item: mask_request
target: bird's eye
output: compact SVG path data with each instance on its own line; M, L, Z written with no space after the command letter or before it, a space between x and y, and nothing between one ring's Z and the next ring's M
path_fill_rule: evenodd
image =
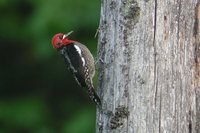
M61 46L61 43L57 43L56 46Z
M64 36L59 36L59 39L62 39L63 37Z

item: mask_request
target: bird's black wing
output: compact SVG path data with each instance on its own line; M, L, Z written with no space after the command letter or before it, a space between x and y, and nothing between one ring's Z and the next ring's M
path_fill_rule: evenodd
M74 44L70 44L66 46L62 49L62 54L64 57L64 58L69 70L71 71L75 78L78 83L79 84L83 87L87 86L85 84L84 70L84 67L80 66L84 64L83 59L82 57L81 59L81 56L79 52L80 52L82 51L78 51Z

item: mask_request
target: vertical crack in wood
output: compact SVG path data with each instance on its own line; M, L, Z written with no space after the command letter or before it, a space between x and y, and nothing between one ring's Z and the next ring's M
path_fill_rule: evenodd
M113 73L112 71L113 74L113 82L112 80L113 84L112 82L113 86L113 102L114 100L113 106L114 104L113 109L113 113L116 107L117 106L119 105L116 105L117 100L115 99L118 98L114 95L117 93L115 92L119 90L115 90L117 89L117 87L115 88L116 81L114 81L115 80L117 75L116 74L115 70L118 69L116 67L118 66L115 64L114 63L116 63L117 53L117 48L115 47L113 47L114 54L113 63L114 65L113 66ZM117 45L117 33L118 35L117 31L118 33L116 21L115 19L117 18L113 18L114 20L114 29L113 27L114 33L113 32L114 36L113 34L114 38L114 43L113 41L114 44L112 45ZM117 15L114 17L119 17Z
M182 1L181 0L179 1L178 14L178 20L177 33L177 44L178 46L179 38L180 38L179 35L180 30L179 32L180 28L180 23L181 11L181 7Z
M161 133L161 118L162 104L162 96L161 98L162 94L162 88L160 91L160 104L159 117L159 133Z
M197 97L200 96L200 89L195 89L196 99L195 98L196 102L196 111L195 109L196 113L195 115L196 117L196 121L195 125L196 123L195 127L192 128L198 133L200 132L200 104L199 106L200 102L200 98Z
M157 92L157 75L156 77L157 71L157 64L156 59L157 55L156 48L156 43L155 45L156 41L155 43L156 39L156 26L157 22L156 24L157 16L157 0L155 0L155 4L154 15L154 31L153 40L154 54L154 85L156 90L155 91L155 108L156 106L156 102L157 98L156 100Z
M198 1L195 8L195 19L193 31L194 43L194 71L195 69L194 74L194 84L195 94L196 108L195 113L196 119L195 128L194 126L190 126L197 132L200 132L200 110L199 106L200 102L199 103L200 99L200 92L199 94L200 89L199 84L200 86L200 43L199 36L200 38L199 31L200 26L199 28L200 14L200 1Z
M176 108L178 108L176 104L178 100L177 99L177 93L175 91L175 110L176 114L175 112L176 117L174 118L176 118L175 122L176 120L176 124L177 128L176 126L176 132L178 133L179 127L178 128L179 123L178 118L179 113L178 115L178 109Z
M200 2L198 2L196 6L195 13L195 19L194 28L193 35L195 40L194 45L194 51L195 67L195 77L197 80L196 86L200 85L199 84L198 78L200 77L200 43L199 34L199 30L200 26L199 28L200 14Z
M157 104L157 100L158 86L158 79L157 74L158 76L157 64L157 59L156 61L157 57L156 41L156 37L157 21L157 0L154 1L154 7L155 5L154 10L154 32L153 39L154 55L154 86L155 90L154 103L155 108L157 107L156 102ZM159 116L159 126L158 124L159 128L159 133L161 132L161 111L162 107L161 109L162 103L162 92L160 89L160 99L159 103L160 101L159 107L160 105Z
M192 133L192 120L191 109L191 107L189 111L188 122L189 120L188 125L188 129L189 133Z

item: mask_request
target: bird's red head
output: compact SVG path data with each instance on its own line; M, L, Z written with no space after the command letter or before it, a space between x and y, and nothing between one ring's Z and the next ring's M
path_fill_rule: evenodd
M59 33L53 36L52 40L52 44L55 49L57 49L61 47L69 44L74 42L76 41L70 40L66 37L69 36L72 32L72 31L66 34L60 33Z

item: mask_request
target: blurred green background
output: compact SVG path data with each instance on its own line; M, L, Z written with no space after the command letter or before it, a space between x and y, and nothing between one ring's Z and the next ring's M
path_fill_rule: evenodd
M92 52L96 56L97 38L94 38L95 33L98 26L100 14L100 0L17 0L0 0L0 12L1 16L0 23L0 39L1 43L0 52L0 108L0 133L95 133L95 106L88 97L85 91L78 86L72 76L68 71L64 63L64 61L55 49L54 50L51 44L51 39L54 34L61 32L66 33L72 30L75 32L69 37L72 39L77 40L87 45Z

